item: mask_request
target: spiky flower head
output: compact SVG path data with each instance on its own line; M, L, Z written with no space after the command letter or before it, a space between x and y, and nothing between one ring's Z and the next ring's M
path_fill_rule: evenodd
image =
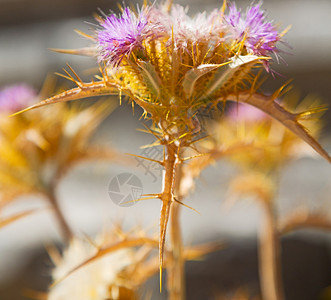
M141 229L132 231L128 232L123 231L120 226L116 226L113 230L97 235L93 242L74 237L60 259L58 254L54 255L50 251L50 255L55 265L52 274L53 280L55 284L49 291L48 300L69 300L73 299L90 300L103 300L107 299L120 300L134 300L141 299L139 290L146 281L158 271L158 265L153 248L157 245L157 241L147 237Z
M100 25L102 29L98 31L98 38L99 62L103 61L110 65L115 66L120 64L124 57L128 57L134 50L141 49L143 40L146 36L147 14L146 10L140 10L137 14L128 8L125 8L120 16L112 14L105 19L100 21Z
M35 90L31 87L26 84L18 84L10 86L3 88L0 92L0 112L8 113L12 113L16 111L20 110L27 106L32 104L37 101L37 94Z
M253 54L258 55L266 56L271 52L277 51L276 44L280 39L280 35L274 25L270 22L266 22L264 13L261 9L261 3L250 7L247 11L245 17L242 16L240 9L237 8L234 2L230 7L228 15L225 16L225 19L229 26L232 32L234 39L239 41L243 41L247 51Z
M310 147L301 139L285 128L280 123L275 121L269 116L260 110L252 106L244 104L234 104L229 110L227 114L212 130L214 137L214 147L236 148L241 145L250 147L249 151L233 151L228 157L242 167L251 168L265 172L278 169L283 166L285 162L308 155L312 157L313 153ZM315 135L319 135L320 127L310 123L310 129ZM309 111L309 104L312 100L305 101L300 107L306 107L305 109ZM288 96L287 102L292 102L297 101L294 96Z
M245 21L240 19L240 13L232 5L228 16L225 15L226 5L225 1L223 7L210 13L203 12L190 17L187 8L179 5L146 5L136 12L124 7L120 16L113 14L105 18L99 17L100 28L91 39L97 42L91 51L81 50L72 50L68 53L90 54L97 49L97 57L102 66L102 79L97 88L92 83L83 90L85 94L91 96L89 88L98 95L119 93L128 96L130 100L143 108L145 117L151 118L162 130L169 129L175 139L189 131L184 139L190 139L197 131L196 112L201 108L226 100L243 91L255 91L256 74L252 72L253 68L262 66L270 58L266 57L280 38L275 28L265 21L259 5L251 8ZM79 91L69 94L72 99L80 96ZM245 42L240 33L249 30ZM239 33L235 35L233 25Z
M165 9L164 5L158 6L154 5L150 7L146 6L138 12L134 12L128 8L123 9L122 15L118 16L113 14L99 21L101 28L98 32L97 40L98 60L106 64L103 76L108 87L113 92L117 89L143 108L146 115L150 116L154 122L164 128L171 128L171 132L176 132L175 138L186 132L188 127L193 133L196 129L193 118L198 109L209 103L216 103L229 96L247 88L251 83L250 78L254 77L250 70L255 66L261 65L266 60L267 48L262 45L263 51L248 51L243 45L242 41L233 36L224 16L225 6L220 10L215 10L209 14L202 12L193 17L189 16L187 8L174 4L171 9ZM252 34L249 45L253 45L254 34L259 33L257 39L261 40L262 36L255 27L263 23L263 19L257 9L260 7L254 7L258 20L254 22L253 11L249 14L252 27ZM254 42L255 49L261 49L258 45ZM264 26L266 34L268 26Z
M134 262L134 252L129 249L122 249L89 264L75 272L51 289L48 296L48 300L67 300L72 299L91 300L118 299L118 290L109 288L113 285L119 286L119 273ZM70 242L69 246L65 251L61 260L57 262L56 266L52 273L54 282L62 279L71 271L76 267L94 255L96 251L95 247L86 241L76 238Z

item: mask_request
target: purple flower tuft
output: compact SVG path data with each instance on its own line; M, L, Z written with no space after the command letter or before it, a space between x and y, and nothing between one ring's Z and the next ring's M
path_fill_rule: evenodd
M267 22L266 23L264 13L259 6L262 4L258 4L249 8L246 13L246 19L242 18L240 10L236 8L235 4L232 4L229 9L229 14L225 18L226 22L233 28L234 38L240 40L245 38L245 45L248 50L249 51L257 55L268 55L269 52L273 51L277 51L275 44L280 38L279 34L271 22Z
M109 64L116 66L121 62L123 58L131 53L135 49L142 47L142 41L144 37L144 30L147 24L146 10L141 10L137 15L128 8L125 8L121 16L117 16L114 14L108 16L100 25L104 28L98 32L99 61L105 61Z
M0 91L0 112L13 113L27 107L36 101L37 95L34 89L29 86L25 84L18 84L20 85L15 85L7 87Z

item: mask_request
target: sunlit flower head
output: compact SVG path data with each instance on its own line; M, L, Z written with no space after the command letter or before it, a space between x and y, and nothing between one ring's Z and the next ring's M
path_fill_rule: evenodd
M243 40L248 52L258 55L268 55L270 52L277 51L275 44L280 40L280 36L275 27L271 22L266 22L264 13L261 9L261 4L254 5L249 8L246 13L245 18L242 15L240 9L239 11L234 3L229 8L229 13L225 18L226 22L230 25L233 33L233 37L237 40Z
M147 24L147 12L144 10L139 11L137 14L133 12L128 8L125 8L121 16L113 14L109 16L100 23L102 29L98 31L98 39L99 61L105 61L111 65L118 65L124 57L128 55L135 49L142 47L142 41L146 36L144 30Z
M127 249L123 249L115 252L87 265L76 271L54 287L49 291L48 300L69 300L73 299L90 300L119 299L116 292L111 290L110 287L118 282L118 274L126 267L133 263L133 254L131 250ZM52 274L55 281L62 279L71 271L80 264L92 256L96 253L96 248L89 243L78 239L74 239L64 253L62 260L58 263Z
M16 84L18 85L9 86L0 91L0 112L11 113L18 111L29 105L30 105L37 101L37 95L35 90L29 86L25 84Z

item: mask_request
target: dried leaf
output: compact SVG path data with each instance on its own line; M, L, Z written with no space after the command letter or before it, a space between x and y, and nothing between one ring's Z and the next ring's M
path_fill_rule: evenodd
M259 61L263 59L268 59L264 57L260 57L253 55L247 55L245 56L236 56L231 58L232 62L222 67L217 70L212 78L207 85L206 90L203 92L202 99L210 97L214 92L223 88L229 84L233 85L244 77L247 73L253 66L255 64Z
M200 78L204 75L224 65L225 64L220 65L216 64L203 64L186 72L182 83L183 89L187 98L191 97L193 93L195 84L199 78Z

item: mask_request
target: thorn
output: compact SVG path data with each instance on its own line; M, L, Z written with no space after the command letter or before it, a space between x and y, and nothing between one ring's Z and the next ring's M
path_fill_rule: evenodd
M128 201L126 201L119 204L125 204L134 203L140 201L148 200L152 199L156 199L160 197L152 196L154 197L148 197L140 198Z
M153 147L161 145L162 144L158 141L155 141L154 143L146 145L140 147L140 149L144 149Z
M279 35L281 37L282 37L291 29L292 25L290 25L286 27Z
M63 74L56 72L55 71L55 75L59 76L68 80L72 81L73 80L69 77Z
M293 87L289 85L293 80L294 79L290 79L277 90L276 91L271 97L272 101L273 101L280 97L287 92Z
M155 198L159 198L163 195L159 193L152 193L150 194L144 194L141 196L158 196Z
M83 81L81 79L71 66L67 63L66 65L68 66L71 71L75 76L81 85L83 85Z
M80 89L82 86L82 84L73 77L67 70L63 68L63 71L68 75L70 80L73 81Z
M150 133L161 142L163 140L158 136L159 134L155 132L145 124L142 125L147 129L147 131Z
M83 233L83 237L85 238L87 242L99 251L100 249L100 247L94 242L92 238L85 233Z
M188 157L182 159L182 161L186 161L192 159L200 157L205 156L208 154L206 153L201 153L203 154L199 154Z
M74 49L64 49L52 48L48 48L48 50L52 51L57 53L74 55L89 56L94 56L96 53L96 49L89 47L84 47L86 48Z
M180 201L175 198L174 199L175 202L180 204L181 205L185 206L185 207L190 209L194 211L200 215L200 214L197 210L190 206L185 204L184 203Z
M88 39L90 39L94 41L95 41L95 38L94 37L87 34L79 30L75 29L74 32L75 32L79 35Z
M190 133L187 132L178 137L174 139L168 143L169 145L175 142L176 141L178 141L182 138L188 135Z
M164 163L160 161L156 160L146 157L134 154L126 153L125 154L136 157L150 161L157 163L163 166L164 166Z
M165 4L167 12L169 13L171 10L173 4L173 0L167 0Z
M221 21L223 19L224 15L227 5L227 0L223 0L223 3L221 9Z
M312 119L310 117L315 114L317 114L325 111L329 109L328 108L327 106L320 105L322 106L315 107L302 112L296 114L296 120L308 119Z

